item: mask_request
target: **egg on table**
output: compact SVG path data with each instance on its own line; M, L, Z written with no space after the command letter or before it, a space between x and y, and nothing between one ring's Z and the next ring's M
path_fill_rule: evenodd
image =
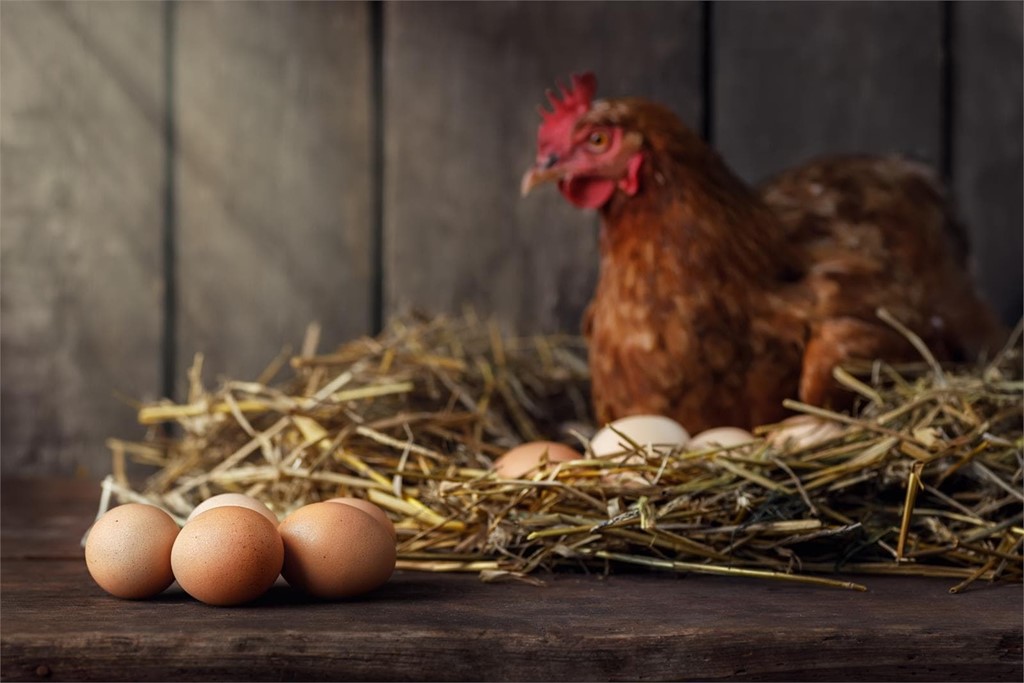
M353 597L375 589L387 582L393 572L396 562L396 548L394 540L382 523L366 512L354 506L335 502L321 502L303 506L294 512L280 524L279 529L285 548L285 558L282 574L289 585L316 597L330 599Z
M87 568L91 576L102 589L114 596L129 599L140 599L155 596L167 588L174 580L171 559L172 549L180 528L167 512L153 505L129 503L114 508L105 513L92 527L86 540L85 553Z
M276 525L260 512L246 507L227 505L207 510L188 521L179 534L172 547L171 560L174 575L182 589L198 600L211 605L238 605L253 600L267 591L280 574L284 559L284 546Z
M384 511L378 506L364 499L352 497L339 497L330 499L324 502L344 504L352 506L365 512L382 524L394 541L397 538L397 534L393 523Z
M505 479L516 479L528 474L537 469L545 457L550 465L582 458L581 454L573 448L560 443L548 441L537 441L522 444L511 449L498 458L493 464L493 468L498 477Z
M657 415L634 415L615 420L598 431L590 442L590 447L595 457L600 458L623 453L633 449L616 431L627 436L635 443L644 448L649 447L658 452L663 453L686 445L690 438L684 427L672 419Z

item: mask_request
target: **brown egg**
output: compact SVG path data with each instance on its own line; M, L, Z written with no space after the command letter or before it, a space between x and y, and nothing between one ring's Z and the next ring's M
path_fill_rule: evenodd
M395 567L396 557L395 543L382 524L367 513L351 505L322 502L307 505L297 510L280 524L279 530L285 546L285 560L282 574L290 585L317 597L332 599L356 596L379 587L389 579Z
M365 512L382 524L391 536L393 540L397 540L397 534L393 523L384 511L378 506L366 500L352 497L337 497L324 502L346 504L355 507Z
M189 521L178 536L171 553L171 563L174 575L182 589L198 600L211 605L234 605L250 601L262 595L274 582L280 573L284 557L284 549L282 540L274 524L257 511L237 506L222 506L208 510Z
M580 458L581 454L577 451L563 444L547 441L536 441L522 444L506 452L495 461L493 467L495 472L500 478L511 479L519 478L529 473L540 465L544 453L546 452L548 461L551 465Z
M279 521L276 516L265 504L253 497L244 494L234 493L225 493L210 497L195 507L188 517L189 521L206 511L217 507L228 506L237 506L251 509L261 514L276 526Z
M113 508L103 515L90 530L85 549L85 557L89 573L99 586L109 593L120 598L138 599L151 597L165 590L174 580L171 563L172 548L180 528L166 512L155 506L131 503Z

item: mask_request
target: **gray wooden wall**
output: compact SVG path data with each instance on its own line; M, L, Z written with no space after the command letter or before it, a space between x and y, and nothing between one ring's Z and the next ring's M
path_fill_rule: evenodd
M1022 2L808 3L393 3L99 2L3 2L0 6L0 138L2 185L0 373L2 472L104 474L110 465L102 442L107 436L138 437L131 401L182 394L184 371L196 350L207 354L206 377L252 378L286 343L297 344L308 322L322 322L324 347L373 331L393 312L411 307L438 313L471 304L522 331L575 330L596 276L596 219L572 209L550 190L520 201L517 181L533 156L537 105L552 80L589 67L599 75L601 95L640 95L663 99L708 136L750 181L825 151L907 152L938 166L948 178L974 242L980 285L1009 322L1022 313Z

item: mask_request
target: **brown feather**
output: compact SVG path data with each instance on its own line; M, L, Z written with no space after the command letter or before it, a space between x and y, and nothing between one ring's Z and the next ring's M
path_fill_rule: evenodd
M589 340L595 412L601 422L636 413L661 413L675 418L693 433L718 425L750 427L783 418L782 399L796 396L813 403L841 407L847 399L832 379L832 367L851 358L910 359L914 349L874 314L883 305L926 340L941 358L970 356L999 342L1002 330L989 309L977 297L951 239L955 235L950 209L933 177L918 165L896 158L836 157L819 160L780 175L756 192L732 173L715 151L664 107L638 98L596 102L580 123L618 126L641 134L645 148L639 191L633 197L618 191L602 209L600 281L583 323Z

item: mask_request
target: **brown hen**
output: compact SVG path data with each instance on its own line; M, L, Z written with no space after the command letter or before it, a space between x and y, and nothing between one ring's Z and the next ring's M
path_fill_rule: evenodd
M783 398L792 397L816 405L844 408L851 398L832 378L833 367L850 359L910 360L918 356L906 338L875 315L882 306L922 338L940 359L970 359L1002 342L1004 331L989 308L978 298L966 270L963 245L943 190L926 167L897 157L826 157L783 173L755 191L738 178L711 147L662 105L636 97L592 102L596 84L593 75L574 76L572 88L549 96L554 111L541 109L537 162L523 177L522 193L551 180L574 205L600 211L600 282L582 323L589 343L594 410L601 423L635 413L656 413L674 418L693 433L724 424L749 428L784 418Z

